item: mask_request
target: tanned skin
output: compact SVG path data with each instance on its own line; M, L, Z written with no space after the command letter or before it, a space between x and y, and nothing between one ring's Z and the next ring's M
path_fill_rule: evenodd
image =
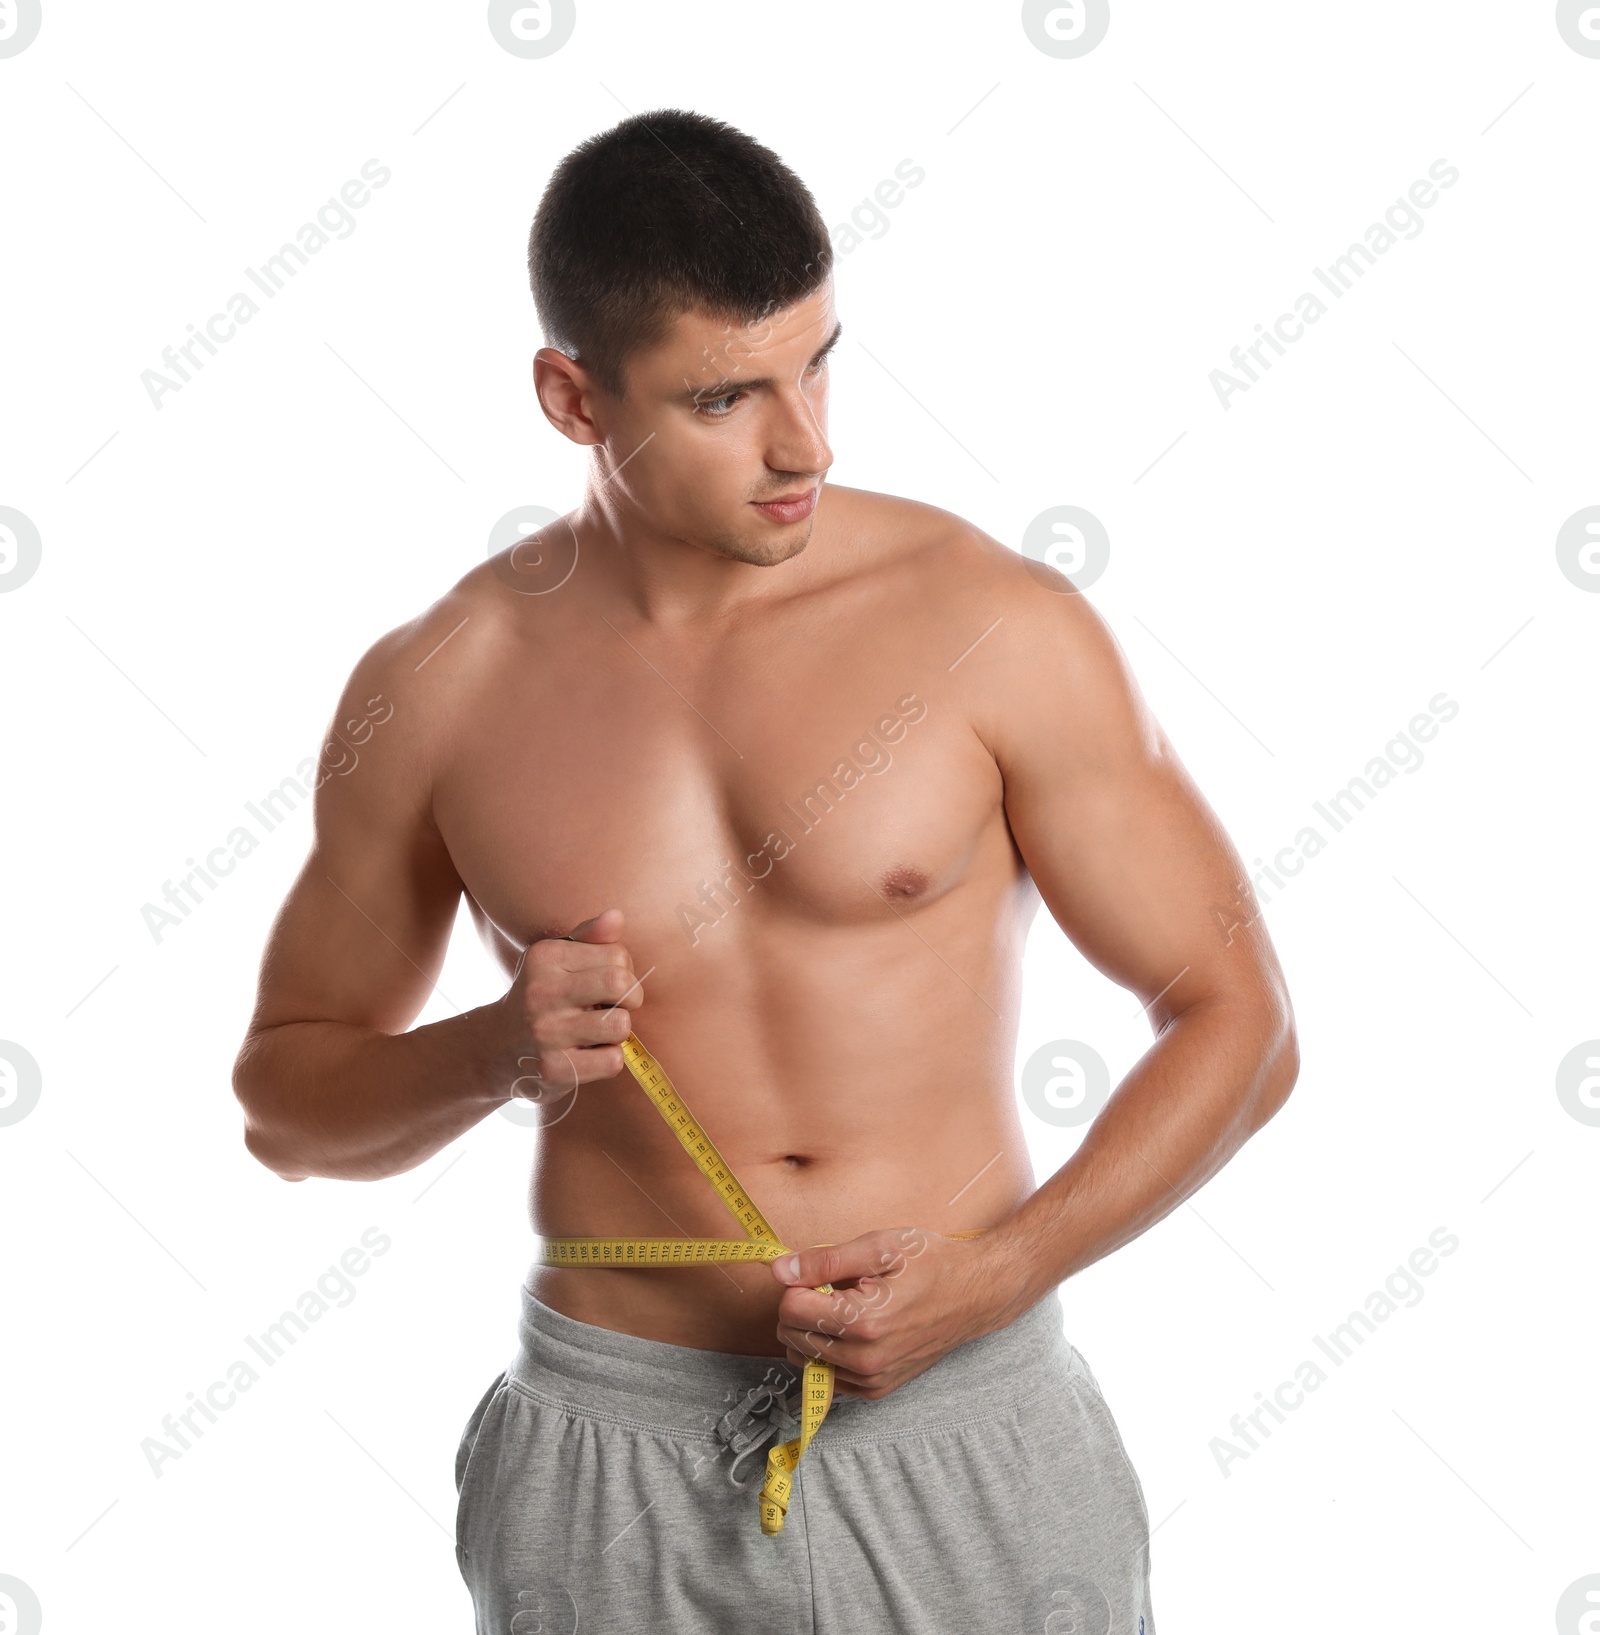
M733 1220L624 1067L619 1041L638 1030L786 1244L804 1247L796 1271L760 1263L672 1270L533 1269L528 1287L555 1310L600 1327L718 1352L832 1359L840 1392L878 1399L962 1343L1009 1323L1068 1277L1142 1233L1216 1173L1286 1100L1299 1069L1291 1002L1237 854L1143 701L1120 647L1084 594L952 514L914 501L827 484L827 351L837 334L832 284L755 326L689 311L629 360L620 401L560 351L536 354L534 384L551 425L594 453L584 500L566 519L465 577L427 612L378 641L354 669L333 724L392 709L351 768L320 785L312 850L271 931L254 1015L234 1073L250 1152L283 1178L384 1178L419 1166L516 1095L542 1110L529 1202L542 1236L736 1236ZM1012 1086L1024 940L1041 901L1086 959L1145 1003L1155 1037L1061 1169L1037 1189ZM499 1001L408 1031L436 981L462 894L510 984ZM817 490L811 515L786 522L757 503Z

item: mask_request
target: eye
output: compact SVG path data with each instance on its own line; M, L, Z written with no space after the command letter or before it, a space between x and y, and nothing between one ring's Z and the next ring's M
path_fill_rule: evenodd
M718 408L717 405L731 405L744 395L741 391L699 403L694 406L694 412L706 418L721 418L732 412L730 408Z

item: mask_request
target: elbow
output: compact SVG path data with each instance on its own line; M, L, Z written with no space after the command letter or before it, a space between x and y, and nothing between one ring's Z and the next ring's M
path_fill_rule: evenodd
M1254 1124L1255 1129L1261 1128L1282 1109L1297 1082L1301 1063L1295 1020L1286 993L1268 1018L1261 1052Z
M308 1172L302 1167L294 1165L272 1142L267 1131L247 1114L244 1133L244 1143L250 1155L284 1181L302 1181L308 1178Z
M285 1181L299 1181L308 1178L309 1172L294 1162L274 1136L270 1116L271 1099L262 1064L253 1048L254 1040L247 1040L236 1061L232 1076L232 1088L244 1115L244 1146L254 1159Z

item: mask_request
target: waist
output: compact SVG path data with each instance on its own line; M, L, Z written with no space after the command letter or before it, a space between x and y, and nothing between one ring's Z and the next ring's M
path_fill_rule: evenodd
M968 1131L957 1152L936 1144L918 1146L902 1142L885 1151L840 1150L798 1160L750 1157L745 1143L726 1142L716 1129L720 1152L787 1245L848 1241L872 1230L914 1222L944 1235L1006 1220L1032 1195L1038 1183L1020 1130ZM539 1237L713 1237L729 1235L728 1211L680 1151L665 1147L651 1128L652 1144L619 1140L616 1131L591 1143L586 1137L545 1142L532 1203L532 1226Z
M802 1372L782 1358L703 1350L598 1327L556 1311L523 1287L517 1351L507 1372L511 1386L536 1400L579 1414L664 1433L709 1435L711 1422L734 1400L765 1386L781 1395L791 1393ZM879 1400L837 1395L817 1438L817 1446L900 1438L1007 1413L1042 1391L1056 1388L1072 1366L1073 1349L1065 1337L1060 1296L1054 1291L1007 1326L959 1345L918 1376Z

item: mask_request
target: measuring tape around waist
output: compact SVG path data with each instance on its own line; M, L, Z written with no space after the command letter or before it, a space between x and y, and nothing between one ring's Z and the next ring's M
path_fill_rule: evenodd
M769 1262L789 1252L695 1118L657 1060L632 1033L621 1047L629 1070L745 1232L744 1238L650 1238L560 1237L543 1239L538 1265L571 1268L698 1266L729 1262ZM759 1496L761 1531L772 1537L782 1530L799 1461L826 1417L834 1396L834 1365L824 1359L807 1359L802 1380L800 1434L796 1439L769 1448L765 1480ZM974 1238L989 1229L980 1228L941 1234L953 1238ZM832 1292L832 1284L823 1284L818 1292Z

